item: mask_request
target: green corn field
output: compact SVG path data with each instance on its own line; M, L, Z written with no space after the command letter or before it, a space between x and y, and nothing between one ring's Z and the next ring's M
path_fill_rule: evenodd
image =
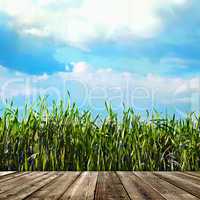
M122 118L118 118L117 114L113 112L111 105L106 104L107 116L103 120L98 116L94 119L90 111L80 112L75 103L68 101L66 106L62 100L58 103L54 102L50 109L45 99L40 99L36 106L24 106L24 113L20 114L17 108L11 105L4 109L0 119L0 170L17 170L21 171L34 170L115 170L167 170L171 171L176 170L200 170L200 116L194 113L190 114L185 119L177 119L175 116L171 117L162 117L156 112L151 115L147 113L147 117L143 119L130 108L124 108L123 114Z

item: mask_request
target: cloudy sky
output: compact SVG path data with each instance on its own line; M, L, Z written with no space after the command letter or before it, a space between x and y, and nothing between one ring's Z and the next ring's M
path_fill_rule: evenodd
M105 100L112 102L115 110L121 112L124 103L133 107L138 112L155 109L164 112L174 112L181 116L190 111L199 111L200 73L200 15L199 11L200 5L198 0L75 0L20 0L20 4L17 0L0 0L0 107L4 107L6 99L14 99L17 105L21 106L26 101L35 101L38 95L49 95L49 99L57 99L64 98L69 90L72 100L77 102L81 109L91 109L95 112L103 112Z

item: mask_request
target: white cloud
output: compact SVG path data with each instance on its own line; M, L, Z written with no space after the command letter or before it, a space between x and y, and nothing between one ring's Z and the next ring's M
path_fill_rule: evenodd
M30 75L16 71L7 69L3 66L0 66L0 99L7 100L5 99L10 99L10 98L22 96L29 97L33 95L37 95L44 91L42 89L41 87L37 87L35 84L47 81L49 77L47 74L39 75Z
M49 77L45 72L43 75L41 75L33 76L33 78L34 82L45 81L47 81Z
M182 105L186 104L191 106L191 111L195 110L199 111L200 95L200 77L187 78L174 78L158 76L153 74L149 74L145 76L128 72L118 72L108 68L102 68L98 70L83 61L77 63L73 63L73 68L72 72L60 72L50 75L45 74L40 76L23 74L24 73L17 73L12 71L12 76L10 75L11 71L3 67L0 67L0 95L1 99L23 96L36 100L38 95L49 95L56 99L62 98L66 95L66 91L68 90L73 93L73 97L82 105L87 107L91 107L91 99L97 98L96 102L98 102L98 98L100 98L102 102L109 99L113 102L117 98L121 98L117 105L118 106L122 106L123 101L128 105L135 106L136 103L141 106L144 110L148 109L157 108L158 105L162 105L162 108L168 107L169 108L173 107L177 104ZM92 109L96 110L96 103L94 103ZM104 107L104 102L102 105L102 110Z
M187 98L187 103L191 103L193 96L200 92L200 77L186 78L181 78L165 77L152 74L149 74L145 76L141 76L141 75L128 72L120 72L114 71L110 68L103 68L98 70L94 70L90 65L90 69L82 70L84 71L84 75L81 73L77 73L75 69L71 73L65 72L60 72L54 75L59 77L63 80L76 80L91 90L95 88L101 88L107 90L107 91L114 88L120 88L121 91L125 96L130 94L130 96L138 89L145 91L153 96L155 103L154 105L158 103L169 105L170 104L172 105L176 103L186 103ZM81 61L80 63L74 64L75 68L81 64L88 65Z
M22 30L22 33L29 35L31 35L39 37L48 37L49 35L47 31L41 29L35 28L30 28Z
M0 10L12 17L10 24L16 28L20 33L34 35L38 37L45 37L49 36L66 43L83 48L87 48L87 44L93 40L99 39L104 40L113 40L117 41L124 38L131 38L135 39L140 38L147 38L154 37L163 27L163 23L161 15L159 14L161 10L164 10L170 14L171 14L173 8L183 7L189 0L139 0L108 0L86 0L80 1L79 6L74 6L71 1L63 1L65 0L58 1L52 0L44 1L20 0L20 4L17 0L0 0Z
M82 61L82 62L75 63L71 63L73 67L73 71L72 69L73 73L77 73L80 74L81 72L81 74L89 72L89 65L87 63Z

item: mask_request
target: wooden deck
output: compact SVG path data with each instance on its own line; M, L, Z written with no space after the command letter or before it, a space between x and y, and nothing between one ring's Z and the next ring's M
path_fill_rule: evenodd
M8 199L12 200L31 199L37 200L41 199L70 200L102 200L100 199L109 200L115 199L118 200L168 200L195 200L200 199L200 173L196 172L187 172L183 173L179 172L81 172L26 172L22 173L12 172L0 172L0 199Z

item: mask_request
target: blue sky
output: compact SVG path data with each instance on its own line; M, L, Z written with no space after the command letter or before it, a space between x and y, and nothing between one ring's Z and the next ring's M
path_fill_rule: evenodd
M199 10L200 6L198 0L139 0L108 0L76 0L45 0L21 0L20 4L13 0L0 0L0 85L1 108L6 99L14 99L20 106L26 99L34 101L38 95L47 94L58 99L66 95L66 90L70 91L73 100L77 101L81 108L89 108L96 112L101 112L104 100L111 101L119 113L124 102L133 107L139 112L154 108L160 111L166 111L175 112L181 115L189 111L199 111L200 73L200 44L200 32L199 28L200 18Z

